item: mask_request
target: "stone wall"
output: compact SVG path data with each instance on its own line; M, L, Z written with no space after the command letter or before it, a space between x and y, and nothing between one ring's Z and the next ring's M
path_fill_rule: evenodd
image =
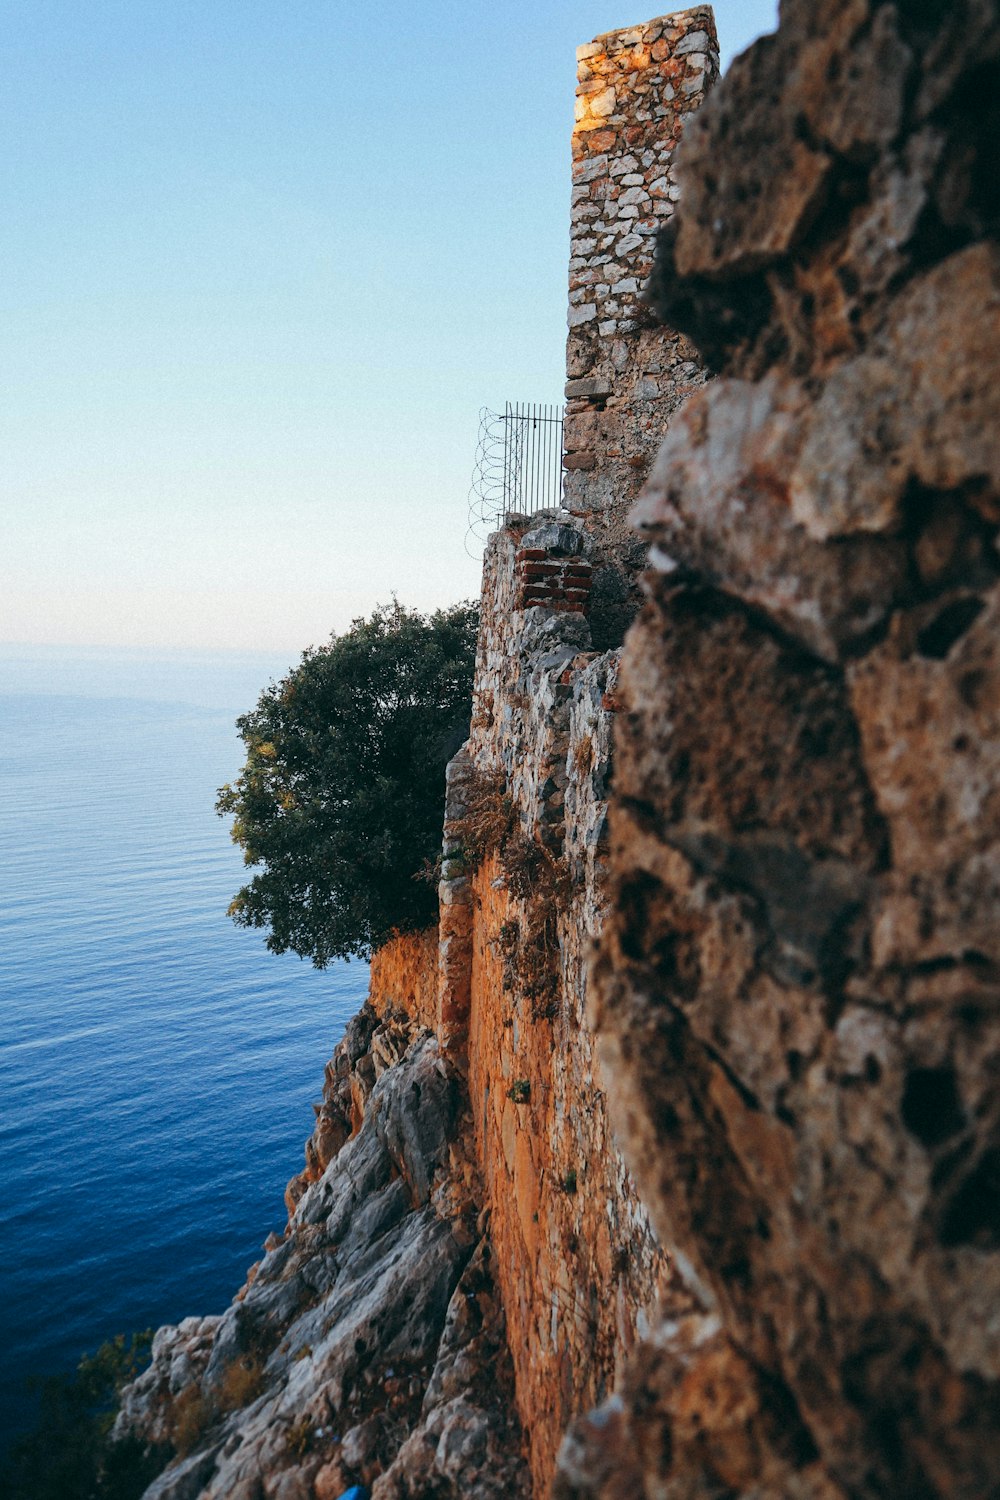
M656 231L673 216L679 192L673 173L673 155L685 125L718 75L718 46L711 7L699 6L633 28L609 33L578 49L578 84L573 145L573 186L565 436L565 503L574 514L622 512L638 491L670 414L703 379L695 351L683 336L665 337L639 298L650 270Z
M547 1494L558 1444L568 1421L611 1390L636 1334L645 1330L658 1291L673 1280L609 1129L601 1072L584 1018L587 948L601 921L606 848L606 799L618 653L592 650L584 600L566 600L563 585L525 591L525 561L533 565L535 579L579 579L603 561L592 539L564 514L495 534L486 552L472 735L450 770L441 911L449 913L449 952L441 955L442 1014L450 1015L451 1057L467 1082L500 1292L507 1320L518 1410L526 1433L535 1494ZM468 808L485 784L506 801L510 826L499 846L474 870L463 848ZM468 969L452 960L458 950L469 953Z
M618 1124L646 1204L694 1299L636 1351L616 1401L574 1431L563 1452L559 1495L981 1499L996 1494L1000 1464L1000 690L1000 248L995 146L1000 94L1000 15L995 0L961 0L950 6L785 0L780 31L741 56L690 127L678 158L679 216L660 246L656 297L668 324L683 327L720 374L675 418L634 516L652 547L647 603L622 655L612 825L613 900L594 973L598 1025Z
M557 1450L568 1421L604 1398L620 1378L626 1353L650 1328L658 1298L691 1301L654 1235L611 1131L601 1070L586 1019L586 964L590 943L601 926L607 870L607 802L619 652L592 650L586 600L567 600L566 592L605 563L596 541L562 512L496 533L486 553L471 736L447 770L439 926L422 933L400 935L373 955L368 1006L354 1027L365 1046L341 1047L330 1064L304 1171L289 1185L290 1234L296 1233L312 1191L335 1171L338 1156L365 1127L372 1090L383 1074L401 1066L413 1025L428 1027L470 1113L440 1190L441 1204L476 1202L500 1318L506 1326L517 1415L525 1438L534 1494L548 1493ZM485 783L508 808L506 834L480 863L467 853L468 813Z

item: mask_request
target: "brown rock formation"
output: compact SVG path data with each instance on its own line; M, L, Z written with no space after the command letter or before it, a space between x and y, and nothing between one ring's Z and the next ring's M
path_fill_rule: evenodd
M602 1073L584 1017L586 945L601 921L606 848L605 815L612 717L607 701L619 653L593 651L586 618L555 599L524 599L519 592L519 558L525 551L601 562L592 541L565 516L518 535L516 527L491 538L484 574L483 623L468 755L477 775L502 788L510 826L472 876L470 913L472 952L467 1064L470 1100L508 1329L518 1407L527 1433L535 1494L547 1494L557 1449L568 1421L609 1392L670 1268L656 1245L633 1182L610 1133Z
M380 1016L424 1014L433 985L412 959L417 951L437 966L436 1033L443 1053L467 1092L469 1117L464 1143L481 1181L467 1185L489 1213L494 1280L505 1314L516 1406L524 1428L534 1494L547 1494L560 1440L569 1420L610 1392L664 1285L685 1297L660 1249L609 1126L602 1074L584 1018L586 947L601 921L606 850L605 816L617 651L594 651L584 610L566 598L567 583L605 562L593 540L563 512L533 526L513 525L490 539L485 569L471 739L448 768L439 933L399 940L376 956L371 1005ZM323 1107L345 1115L334 1075ZM526 558L545 582L526 587Z
M741 57L688 129L677 164L683 202L656 272L656 301L721 373L675 420L634 516L653 546L647 604L621 662L612 827L613 902L594 972L595 1008L619 1126L643 1197L699 1308L668 1321L634 1358L618 1397L565 1445L559 1494L690 1496L986 1497L1000 1493L1000 685L997 523L1000 518L1000 278L995 161L1000 17L992 0L938 7L845 0L819 8L792 0L778 32Z

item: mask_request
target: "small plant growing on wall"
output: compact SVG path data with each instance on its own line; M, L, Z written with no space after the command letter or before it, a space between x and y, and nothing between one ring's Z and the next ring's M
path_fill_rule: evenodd
M573 755L573 764L577 779L582 780L590 773L594 763L594 753L593 738L590 733L585 733L576 744Z
M501 924L495 940L502 954L507 954L516 949L520 935L520 924L515 920L509 920Z
M293 1422L286 1432L286 1446L289 1452L299 1458L303 1457L312 1449L314 1434L314 1423L312 1418L307 1412Z
M464 791L465 813L454 825L455 847L447 857L460 860L459 868L471 873L492 855L498 856L502 879L512 899L523 904L519 915L502 923L493 941L502 959L501 985L504 991L529 1001L532 1022L551 1021L559 1014L560 978L559 918L573 896L572 878L564 858L546 841L546 830L538 830L533 837L520 826L516 807L503 770L475 768Z
M517 988L518 976L518 959L521 935L521 926L517 920L508 920L501 925L494 941L502 959L501 983L503 991L508 994Z
M257 1398L263 1389L264 1383L264 1373L262 1363L253 1354L240 1357L227 1367L223 1376L218 1397L220 1407L224 1410L241 1408Z
M476 869L488 856L503 851L515 827L515 809L507 788L505 775L501 770L483 770L477 767L472 772L464 792L465 814L457 823L458 852L467 870Z
M523 1104L529 1102L531 1088L529 1080L521 1078L514 1081L508 1090L508 1096L514 1104Z

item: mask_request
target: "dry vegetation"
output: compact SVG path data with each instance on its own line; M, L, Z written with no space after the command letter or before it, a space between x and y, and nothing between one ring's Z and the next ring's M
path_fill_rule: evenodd
M543 843L523 830L502 770L477 770L470 776L465 796L466 813L456 824L457 843L452 857L460 857L470 874L491 856L496 856L509 894L522 905L518 921L505 921L494 939L502 955L504 989L521 994L532 1003L532 1020L551 1018L557 1012L560 980L558 921L571 893L571 878L564 859Z

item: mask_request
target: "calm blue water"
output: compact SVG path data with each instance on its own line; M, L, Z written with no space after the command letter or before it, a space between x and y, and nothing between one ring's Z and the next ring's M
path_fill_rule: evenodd
M20 1384L26 1374L61 1371L112 1334L225 1308L270 1229L283 1227L283 1185L300 1168L327 1057L365 996L368 970L356 962L319 973L297 958L266 953L262 934L235 929L224 911L246 871L213 807L216 788L236 774L242 758L233 716L254 704L261 687L292 664L284 658L0 650L0 1347L0 1446L33 1412Z

